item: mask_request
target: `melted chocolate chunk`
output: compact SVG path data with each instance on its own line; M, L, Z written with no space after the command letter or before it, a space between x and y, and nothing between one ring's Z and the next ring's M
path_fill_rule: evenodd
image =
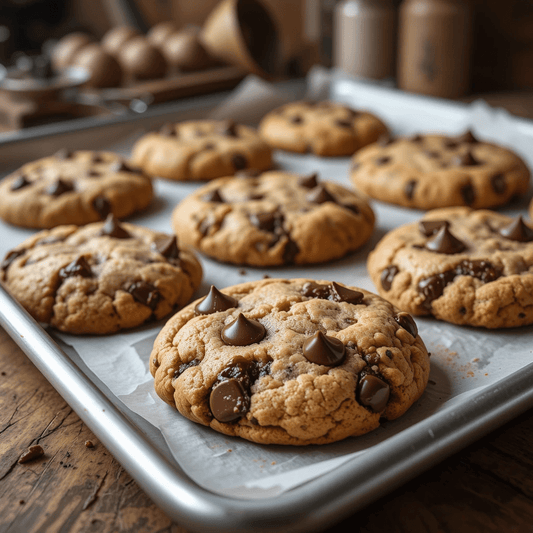
M345 302L356 305L362 303L364 298L364 294L359 291L355 291L346 287L344 287L335 282L332 282L331 289L331 293L329 299L339 302Z
M112 206L108 199L104 196L98 196L93 199L92 205L94 209L99 215L100 219L105 220L110 214L112 210Z
M466 247L463 242L456 238L450 231L446 225L444 225L426 243L425 248L430 251L438 253L449 254L456 254L464 251Z
M74 154L70 151L65 148L62 148L54 154L54 157L59 160L64 160L72 158Z
M166 259L170 260L174 260L179 259L180 251L178 245L176 236L174 235L156 241L153 245L156 251L163 255Z
M177 137L178 135L176 128L174 124L173 124L168 123L163 125L159 131L159 135L167 137Z
M310 189L312 189L318 186L318 174L314 173L315 174L311 174L308 176L303 176L298 179L298 185Z
M181 363L178 367L176 371L174 372L173 379L176 379L188 369L199 365L200 364L200 360L195 358L196 359L194 359L187 363ZM155 359L154 362L155 364Z
M59 278L64 281L66 278L71 277L79 276L87 278L92 277L93 275L91 268L87 260L84 256L81 256L66 266L60 269L59 274Z
M244 169L249 165L245 156L241 154L234 154L232 157L232 164L235 170L242 170Z
M406 197L408 200L412 200L416 186L417 186L417 181L415 180L411 180L406 183L406 184L404 188L404 192Z
M299 115L295 115L295 116L290 117L289 121L293 124L300 124L303 122L303 118Z
M240 382L236 379L232 378L221 382L214 386L210 394L209 403L212 415L217 420L224 423L235 422L244 416L249 411L249 400Z
M28 186L31 185L32 182L28 180L26 176L23 174L17 176L17 178L12 181L10 188L11 191L14 191L19 190Z
M325 335L320 330L311 337L305 340L303 344L303 356L309 361L316 364L328 366L336 366L342 363L346 355L346 351L343 343L338 339Z
M452 161L452 165L457 166L476 166L481 164L472 154L469 150L463 154L456 156Z
M58 179L53 183L46 189L46 194L57 197L67 192L74 190L73 184L69 182L63 181L62 179Z
M234 298L228 295L222 293L213 285L211 285L210 291L195 307L195 315L206 315L224 311L229 309L238 307L238 301Z
M140 172L138 170L131 167L125 162L121 160L117 161L116 161L110 165L109 170L111 172L117 172L115 173L121 172L136 173Z
M307 200L313 203L320 204L328 202L336 203L336 199L329 193L323 184L317 186L313 189L307 195Z
M140 303L149 307L154 311L157 305L161 298L159 291L151 284L143 281L139 281L134 283L128 287L127 291L132 295L134 299Z
M238 317L234 321L227 325L222 330L221 337L225 344L233 346L246 346L260 342L266 336L266 330L262 324L255 320L246 318L243 313L239 313Z
M379 166L382 166L387 164L391 161L391 157L387 156L384 156L380 157L375 160L375 164Z
M427 237L431 236L438 232L443 226L449 227L449 222L445 220L421 220L418 225L420 233Z
M343 128L349 128L349 129L353 128L353 121L345 119L338 119L335 121L335 125L336 125Z
M100 236L108 236L119 239L124 239L131 238L131 236L120 224L118 220L114 215L110 214L107 218L100 232Z
M6 255L0 266L0 268L4 271L6 271L11 264L19 257L23 255L26 251L26 250L27 249L23 248L22 249L9 251Z
M224 200L220 193L218 189L215 189L205 194L201 199L206 202L220 203L224 203Z
M296 243L291 239L289 235L287 235L288 239L283 254L283 261L288 264L293 264L297 255L300 250Z
M419 143L423 141L423 136L419 134L416 135L411 137L410 140L411 142L415 143Z
M330 289L329 285L322 285L315 282L306 282L302 288L302 292L304 296L312 298L324 299L328 299L330 295Z
M526 225L521 214L517 218L508 225L500 229L499 232L503 237L508 239L520 242L529 242L533 241L533 229Z
M460 190L461 195L465 203L465 204L469 206L473 204L475 200L475 191L473 185L469 183L463 186Z
M399 271L399 269L395 266L391 266L384 269L381 275L380 279L382 287L385 291L389 291L391 289L393 280Z
M220 130L220 133L225 136L232 137L238 137L239 135L238 136L237 126L235 122L231 120L229 120L224 122Z
M418 329L416 323L413 318L410 314L405 312L401 312L394 318L400 326L414 337L416 338L418 334Z
M277 212L263 212L249 215L251 223L258 228L263 231L269 232L273 232L277 229L281 228L284 218L282 214Z
M492 188L496 194L503 194L506 192L507 186L505 178L506 177L502 174L497 174L493 176L492 176L490 180Z
M358 393L359 403L377 413L381 412L385 409L390 395L390 386L385 382L379 378L371 374L368 374L360 379L358 386Z

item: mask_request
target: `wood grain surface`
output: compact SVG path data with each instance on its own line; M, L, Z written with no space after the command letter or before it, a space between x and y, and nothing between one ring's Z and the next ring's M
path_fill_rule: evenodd
M188 533L185 529L173 523L143 492L7 335L4 330L0 331L0 533L138 533ZM530 411L361 511L329 529L327 533L339 533L346 530L364 533L416 533L421 532L452 533L533 533L533 411ZM18 458L29 446L38 444L43 447L46 455L34 461L19 465ZM94 444L92 448L86 446L87 440Z

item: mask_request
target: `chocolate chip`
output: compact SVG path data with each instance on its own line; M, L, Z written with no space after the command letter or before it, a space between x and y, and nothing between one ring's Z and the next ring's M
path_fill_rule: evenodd
M507 188L505 177L503 174L497 174L493 176L492 176L490 180L492 188L496 194L504 194Z
M473 185L469 183L460 188L460 192L465 204L469 206L473 204L475 200L475 191Z
M429 237L433 235L439 231L443 226L449 227L449 222L445 220L421 220L418 226L419 230L424 236Z
M367 374L359 381L358 390L359 403L369 408L376 413L382 412L386 407L390 394L390 386L379 378L371 374Z
M29 447L29 449L23 454L19 457L18 463L23 464L32 461L41 457L44 455L44 449L39 445L34 445Z
M176 235L170 236L160 239L153 243L154 249L167 259L179 259L180 251L178 245Z
M395 318L395 319L401 327L409 333L416 338L418 334L418 329L416 324L413 318L410 314L405 312L400 312Z
M108 236L119 239L124 239L131 238L131 236L120 224L117 218L113 214L109 214L100 232L100 236Z
M293 264L297 255L300 250L296 243L291 239L289 235L287 235L288 239L283 253L283 259L284 263L289 264Z
M348 209L354 213L355 215L359 215L360 214L360 210L358 206L354 204L342 204L342 206Z
M260 200L264 199L265 195L264 194L256 193L251 193L248 197L249 200Z
M307 195L307 200L312 203L319 204L330 202L336 203L335 199L327 190L324 185L320 184L310 191Z
M510 240L521 242L529 242L533 240L533 229L526 225L521 214L517 218L508 225L500 229L499 232L502 236Z
M205 150L211 150L215 149L216 145L214 143L210 142L211 143L206 143L203 148Z
M232 157L232 164L235 170L241 170L246 168L248 164L245 156L241 154L234 154Z
M467 130L466 132L460 135L455 138L456 142L474 144L479 142L478 140L473 134L471 130Z
M330 299L334 301L345 302L357 305L362 303L364 298L364 294L359 291L355 291L346 287L344 287L335 282L332 282L331 296Z
M456 149L460 144L459 142L454 139L456 138L449 138L444 140L444 146L449 149Z
M62 148L54 154L54 157L59 160L64 160L69 159L73 157L73 152L70 151L65 148Z
M139 171L131 167L125 162L121 160L118 161L116 161L110 165L109 170L111 172L117 172L115 173L121 172L136 173Z
M19 190L30 185L32 182L28 180L26 176L23 174L21 174L14 179L11 184L10 190L13 191Z
M433 252L447 254L456 254L464 251L466 247L463 242L456 238L450 231L446 225L444 225L425 243L425 248Z
M330 366L336 366L342 363L346 355L346 351L343 343L338 339L326 335L319 331L311 337L305 340L303 344L303 356L309 361L316 364Z
M526 314L522 312L521 313L520 312L518 316L520 319L524 319L526 316Z
M315 282L306 282L302 288L302 292L304 296L312 298L328 299L330 295L330 286L326 285L319 284Z
M423 141L423 136L419 134L415 134L417 135L411 137L409 140L414 143L419 143Z
M238 135L237 126L235 122L231 120L228 120L223 123L220 129L220 133L225 136L234 137L238 137Z
M283 216L277 213L267 212L262 213L250 214L250 220L254 226L258 228L263 231L270 232L274 232L275 229L281 225L283 220Z
M234 321L227 325L222 330L221 337L225 344L233 346L245 346L260 342L266 336L266 330L262 324L255 320L246 318L243 313L239 313L238 317Z
M65 181L61 179L58 179L53 183L46 189L46 194L57 197L61 195L74 189L73 184Z
M424 301L422 305L427 309L431 309L431 305L433 301L441 297L446 286L454 279L456 275L454 271L448 271L448 272L431 276L420 281L418 285L418 290L424 297Z
M303 118L299 115L295 115L295 116L290 117L290 119L289 119L292 124L300 124L303 122Z
M112 207L110 202L105 196L96 196L92 202L93 207L100 217L100 219L105 220L112 211Z
M455 271L457 276L464 275L471 276L481 280L484 284L493 281L501 276L502 273L500 269L493 266L490 262L481 260L464 260L456 266Z
M176 379L188 369L199 365L200 364L200 360L195 358L189 362L180 364L175 372L174 371L173 379Z
M238 307L238 301L234 298L228 295L222 293L213 285L211 285L210 291L195 307L195 311L196 315L206 315L224 311L229 309Z
M343 119L338 119L335 121L335 125L336 125L343 128L349 128L349 129L353 128L353 123L351 120Z
M158 290L151 284L147 282L143 281L138 281L129 286L127 290L133 297L138 302L149 307L154 311L157 305L160 300L161 296Z
M220 203L224 203L224 200L221 195L218 189L215 189L211 191L202 196L202 200L206 202Z
M408 200L412 200L417 183L417 181L415 180L411 180L406 183L404 190L406 196Z
M394 143L395 139L389 134L385 134L380 136L377 142L378 146L384 147L388 146Z
M249 409L249 401L241 384L237 379L232 378L221 382L214 386L211 392L209 401L211 411L215 419L224 423L233 422L243 417Z
M167 137L177 136L178 134L176 128L174 124L167 123L163 125L159 131L159 135Z
M391 157L387 156L384 156L380 157L375 160L375 164L379 166L385 165L389 163L391 161Z
M87 260L84 256L80 256L75 260L70 263L66 266L60 269L59 274L59 278L63 281L69 277L82 276L80 277L90 278L93 274L90 266Z
M452 165L459 166L476 166L481 164L472 154L469 150L463 154L456 156L452 161Z
M93 154L92 155L91 160L93 164L96 164L105 162L105 161L104 157L101 154L95 153Z
M0 267L3 271L7 270L10 265L19 257L23 255L26 251L26 248L21 248L23 249L9 251L6 255L0 266Z
M393 280L399 271L399 269L395 266L386 267L382 272L380 279L382 287L385 291L389 291L391 289Z
M307 176L303 176L298 179L298 185L310 189L312 189L318 186L318 174L314 173Z
M86 174L86 177L90 178L94 178L99 177L102 175L101 172L94 170L88 170Z

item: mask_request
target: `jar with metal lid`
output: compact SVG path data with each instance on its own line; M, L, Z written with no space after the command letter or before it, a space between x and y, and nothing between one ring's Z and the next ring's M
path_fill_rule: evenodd
M334 66L351 75L367 78L378 79L392 77L394 73L394 63L396 35L395 26L396 14L393 0L344 0L336 6L334 21Z
M470 65L472 24L471 7L468 0L404 0L400 6L399 19L398 87L405 90L439 97L454 98L460 97L468 92L470 81Z

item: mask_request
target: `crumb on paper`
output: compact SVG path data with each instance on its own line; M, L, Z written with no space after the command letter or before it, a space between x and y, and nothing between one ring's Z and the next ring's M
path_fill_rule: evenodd
M276 465L276 461L272 461L271 464L272 465Z
M270 275L266 274L264 274L263 277L263 279L270 279L271 277Z
M228 449L227 451L228 453L232 452L232 449Z
M244 269L240 269L239 272L240 275L243 276L247 275L247 271Z
M476 357L472 359L472 362L475 363L480 361L481 360L477 357Z
M27 451L21 455L18 461L19 464L23 464L32 461L41 457L44 455L44 449L39 445L35 445L29 447Z

